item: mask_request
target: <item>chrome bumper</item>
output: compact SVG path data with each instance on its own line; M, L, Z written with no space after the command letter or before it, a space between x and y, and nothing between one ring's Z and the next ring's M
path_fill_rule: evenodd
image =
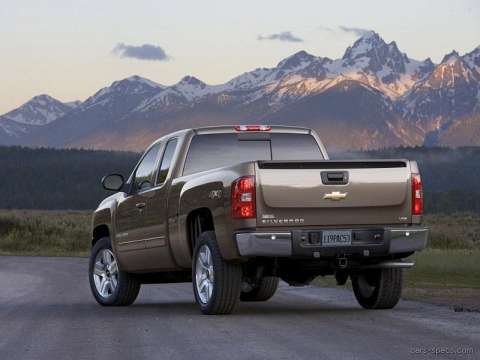
M294 242L299 237L295 235L295 230L291 232L261 232L239 233L235 234L235 239L240 256L290 257L298 255L294 252L295 246ZM374 245L383 248L384 255L400 253L408 253L426 248L428 233L428 228L416 227L411 227L407 228L384 228L384 243ZM338 250L338 253L348 253L353 250L358 251L363 248L369 248L370 244L353 244L348 246L335 248L329 247L328 250L330 252ZM317 257L314 253L322 254L322 246L311 247L312 256Z
M285 233L240 233L236 234L236 241L239 253L243 256L261 256L284 257L292 256L292 235L289 231Z
M424 249L426 247L428 235L428 228L416 228L398 229L392 228L390 229L386 229L386 231L389 235L389 253L393 254L398 253L406 253L410 252Z

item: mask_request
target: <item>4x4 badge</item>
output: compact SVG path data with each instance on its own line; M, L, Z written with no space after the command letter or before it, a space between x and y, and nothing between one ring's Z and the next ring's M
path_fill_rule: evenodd
M323 196L323 199L329 199L327 200L337 201L342 200L346 198L348 193L342 193L337 191L333 191L335 192L327 193Z
M222 198L222 190L211 190L208 197L213 200L220 199Z

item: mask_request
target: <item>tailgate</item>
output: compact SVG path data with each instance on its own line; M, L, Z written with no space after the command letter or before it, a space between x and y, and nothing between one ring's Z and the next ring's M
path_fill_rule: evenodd
M411 219L410 204L410 166L407 160L327 161L259 161L256 168L257 188L257 225L262 226L282 226L301 225L305 226L336 225L364 225L410 223Z

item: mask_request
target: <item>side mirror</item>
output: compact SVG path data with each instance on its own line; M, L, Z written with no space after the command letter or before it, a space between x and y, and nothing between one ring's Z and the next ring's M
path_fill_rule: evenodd
M118 174L109 174L111 175L104 176L101 181L103 188L110 191L120 191L124 185L124 179L122 175Z

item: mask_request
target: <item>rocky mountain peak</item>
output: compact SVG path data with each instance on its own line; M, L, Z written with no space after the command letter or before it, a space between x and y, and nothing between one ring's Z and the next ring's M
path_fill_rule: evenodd
M182 85L187 85L204 88L206 85L204 82L193 76L187 75L188 76L184 76L177 85L184 86Z
M454 50L453 49L450 53L445 55L441 62L441 63L445 63L452 64L461 58L458 52Z
M66 113L71 109L68 105L46 94L43 94L35 96L18 108L11 111L1 116L3 117L21 124L34 125L45 125L55 120Z
M400 76L397 74L405 73L406 69L406 64L410 62L407 56L399 50L397 44L393 41L388 44L375 32L371 31L361 37L350 47L346 51L342 59L345 66L354 67L359 67L366 71L374 73L381 72L380 77L385 77L385 81L388 83L395 81Z
M302 50L286 58L278 63L277 68L285 70L297 69L301 67L305 67L307 65L316 58L315 56L310 54L303 50Z
M353 60L363 56L366 56L373 50L387 46L385 42L379 35L379 34L373 31L370 31L365 34L355 41L353 45L347 48L342 59L347 60Z

